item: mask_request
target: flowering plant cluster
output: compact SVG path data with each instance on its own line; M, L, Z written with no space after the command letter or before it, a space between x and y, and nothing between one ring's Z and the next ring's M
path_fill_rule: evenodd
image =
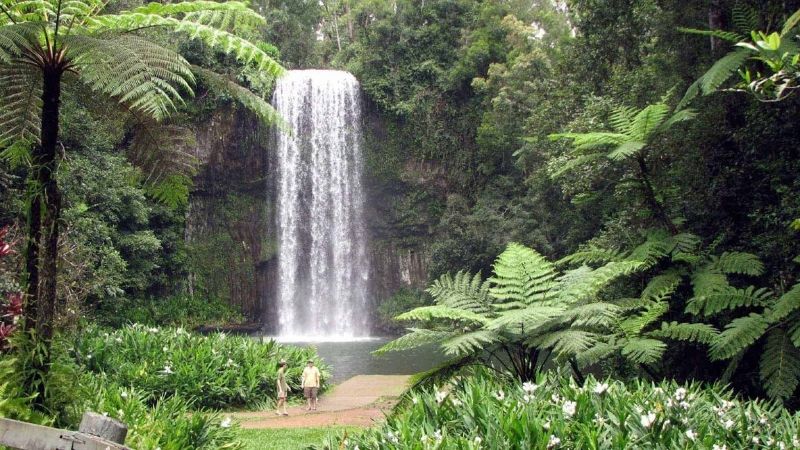
M23 298L21 293L17 292L13 292L8 294L5 298L0 297L0 352L4 351L8 348L10 335L16 330L18 323L23 311ZM0 229L0 260L10 255L13 251L12 245L6 239L8 227Z
M525 383L498 380L494 375L481 372L462 378L448 386L409 392L410 399L402 404L383 426L348 438L344 448L341 442L330 442L328 448L369 449L536 449L579 448L596 449L683 448L716 450L729 449L779 449L800 448L800 414L792 414L778 404L757 400L741 400L720 386L680 385L673 382L652 383L636 382L627 385L617 381L598 381L591 377L581 386L570 378L553 373Z
M327 366L321 361L313 349L281 345L273 341L261 342L252 338L215 333L205 336L190 332L182 328L160 328L135 324L115 330L91 326L75 339L71 350L73 358L89 371L97 374L104 373L115 383L136 388L147 396L151 403L161 397L175 394L194 399L197 407L223 408L253 405L272 401L276 393L277 364L281 358L288 361L287 379L293 394L300 395L300 375L307 359L314 359L324 378L329 378Z

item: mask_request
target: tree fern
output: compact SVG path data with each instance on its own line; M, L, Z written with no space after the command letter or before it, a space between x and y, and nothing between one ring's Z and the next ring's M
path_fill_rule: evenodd
M489 294L489 283L481 278L480 274L472 275L463 271L459 271L454 277L449 274L442 275L439 279L435 280L427 290L437 304L453 308L466 310L477 313L485 313L489 311L489 305L491 301Z
M553 281L556 276L553 264L548 261L542 256L530 248L512 242L494 263L494 276L488 280L493 284L489 292L495 298L502 301L518 301L526 303L547 299L554 285Z
M800 382L800 351L790 340L785 331L779 328L770 331L767 337L765 347L761 355L760 364L760 375L768 395L772 398L784 400L792 396Z
M533 338L529 342L532 346L551 349L554 354L558 356L574 356L585 352L597 344L599 337L597 333L587 331L578 329L565 329Z
M635 363L644 364L651 364L660 360L667 347L665 343L659 340L644 338L633 338L627 340L621 350L622 355Z
M739 252L726 252L716 257L712 257L712 267L723 273L730 274L737 274L753 276L759 276L763 274L764 269L764 265L757 256L749 253Z
M641 299L646 300L657 301L665 299L674 292L682 282L682 278L677 272L667 272L652 277L641 294Z
M668 311L669 307L668 302L650 302L645 304L642 311L635 315L630 316L620 322L619 327L624 332L627 337L632 337L640 335L644 329L656 321Z
M657 338L691 342L696 342L705 344L709 344L715 340L719 335L719 331L711 325L702 323L681 323L675 321L671 322L662 322L660 329L649 332L648 336Z
M386 353L407 350L427 345L442 343L456 334L454 331L445 331L420 328L408 328L409 333L401 337L391 341L372 353L378 355L382 355Z
M441 341L441 346L445 353L450 356L465 355L478 353L489 345L496 343L501 339L498 334L489 330L478 330L469 332L457 334L445 340Z
M404 321L430 321L438 319L460 322L483 324L489 323L489 319L482 315L460 309L439 305L435 305L416 308L400 315L394 319Z
M751 313L750 315L738 318L729 323L716 339L711 344L709 354L713 360L729 359L743 350L752 344L764 334L767 328L768 324L762 315Z
M40 129L41 92L42 86L41 75L26 64L17 64L13 65L0 65L0 149L10 146L19 141L32 142L38 142Z
M622 260L623 256L622 253L616 250L610 249L605 249L594 247L589 247L589 248L573 253L556 262L558 265L571 264L588 264L603 263Z
M601 302L593 302L570 308L560 315L560 319L564 322L568 322L575 327L579 327L602 328L609 327L617 321L618 321L622 310L619 306L611 303Z
M792 288L771 304L766 313L767 320L771 323L776 323L783 320L792 313L800 309L800 283L793 285Z
M708 292L700 296L693 297L687 304L686 311L692 314L710 316L718 313L722 311L731 310L742 307L761 306L768 304L773 298L772 292L765 288L757 288L750 286L743 289L739 289L731 287L725 287Z

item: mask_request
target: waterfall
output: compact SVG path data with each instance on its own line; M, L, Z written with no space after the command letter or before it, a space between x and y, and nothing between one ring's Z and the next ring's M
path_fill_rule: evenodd
M321 70L299 70L290 72L278 79L272 103L288 125L289 131L276 131L278 178L277 184L278 280L278 333L285 339L344 339L368 335L367 294L368 265L365 246L364 197L362 186L361 105L359 82L348 72Z

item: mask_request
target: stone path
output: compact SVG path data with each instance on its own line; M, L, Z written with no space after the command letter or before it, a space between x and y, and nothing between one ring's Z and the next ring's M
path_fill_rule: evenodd
M370 426L384 418L407 387L410 376L404 375L360 375L349 379L333 388L333 390L320 397L317 411L305 411L305 405L288 408L289 416L276 416L273 410L269 411L236 413L231 416L241 423L242 428L251 429L276 428L319 427L334 425L351 426Z

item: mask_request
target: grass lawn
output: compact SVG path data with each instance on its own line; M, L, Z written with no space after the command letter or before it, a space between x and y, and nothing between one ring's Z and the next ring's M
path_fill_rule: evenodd
M310 445L317 445L321 444L330 436L337 435L347 430L349 433L358 431L362 428L356 427L330 426L332 427L308 428L254 429L244 429L240 430L240 439L245 445L245 449L252 450L300 450L305 448Z

